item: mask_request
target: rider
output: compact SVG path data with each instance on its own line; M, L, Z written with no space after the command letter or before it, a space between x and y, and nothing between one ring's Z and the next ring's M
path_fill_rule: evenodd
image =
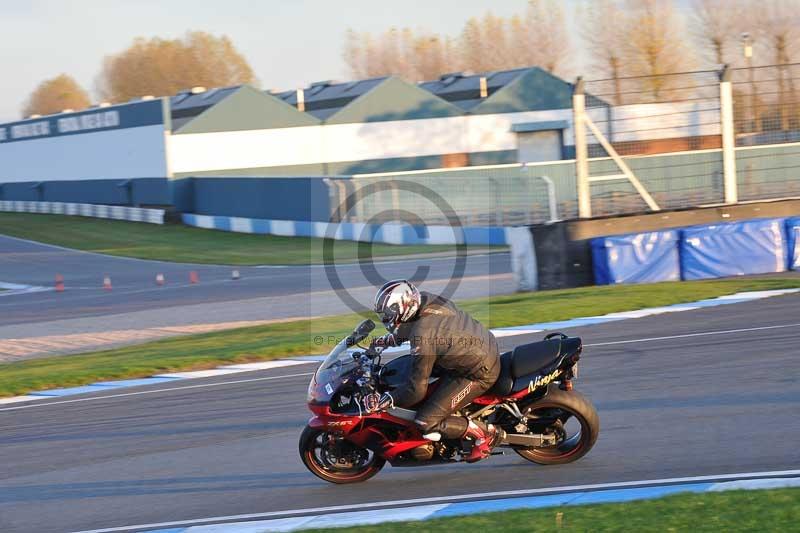
M419 290L407 280L393 280L383 285L376 295L374 308L389 333L374 342L384 346L398 346L407 340L411 345L412 366L406 384L382 395L377 409L384 409L395 405L411 407L424 399L433 367L437 367L441 376L437 388L417 410L415 422L428 440L439 440L442 436L449 439L469 439L473 441L472 450L466 460L472 462L485 458L502 436L502 431L493 426L452 414L470 403L493 386L500 373L499 351L496 339L489 330L446 298Z

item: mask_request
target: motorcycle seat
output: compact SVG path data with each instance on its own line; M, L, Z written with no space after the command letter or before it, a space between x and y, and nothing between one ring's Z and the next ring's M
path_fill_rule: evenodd
M512 393L515 379L539 373L539 371L554 364L562 355L576 352L581 346L581 339L576 337L564 339L551 339L518 346L512 351L501 354L501 370L497 380L487 394L502 396Z

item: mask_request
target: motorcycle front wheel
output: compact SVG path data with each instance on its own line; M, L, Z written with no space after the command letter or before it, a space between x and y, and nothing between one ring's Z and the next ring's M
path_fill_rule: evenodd
M589 400L577 391L564 391L552 385L545 397L529 405L530 411L526 417L526 423L531 433L555 435L556 441L555 445L530 447L514 447L515 452L526 459L535 463L545 465L563 464L573 462L584 456L594 445L598 437L600 424L596 410Z
M385 460L371 451L359 447L322 429L307 427L302 432L299 442L299 452L304 465L316 476L331 483L342 484L362 482L377 474L384 466Z

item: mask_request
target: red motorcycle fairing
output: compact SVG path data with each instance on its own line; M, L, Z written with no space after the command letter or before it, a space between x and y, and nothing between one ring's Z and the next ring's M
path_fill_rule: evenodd
M393 416L386 412L380 412L372 413L361 416L332 413L327 405L311 405L311 410L316 414L308 421L308 426L319 429L324 429L332 433L337 433L347 437L347 440L361 447L369 449L391 462L401 454L412 449L430 443L422 435L418 428L410 421ZM393 439L385 432L389 427L397 433L397 437ZM387 423L392 425L387 427Z

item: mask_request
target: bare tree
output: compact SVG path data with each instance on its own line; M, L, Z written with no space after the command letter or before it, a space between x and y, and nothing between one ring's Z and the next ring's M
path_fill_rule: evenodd
M61 74L54 78L41 82L32 93L22 109L23 118L35 114L47 115L60 112L66 109L79 110L86 108L90 105L89 95L71 76L65 74Z
M411 56L413 62L416 75L416 81L433 79L455 66L451 62L451 57L447 49L447 44L441 37L431 34L432 35L420 36L414 41Z
M570 39L566 26L563 12L561 8L562 3L555 0L529 0L520 28L525 32L525 38L518 34L517 37L521 39L519 52L521 61L514 61L514 66L539 66L551 73L559 73L567 67L567 61L571 53Z
M429 32L392 28L374 37L369 33L359 34L350 29L346 34L343 55L352 76L398 75L413 81L433 78L446 72L461 70L480 72L538 65L550 72L562 71L569 55L569 40L563 13L558 0L530 0L524 16L515 16L507 19L488 12L479 19L474 17L467 20L457 38L443 37Z
M364 52L365 42L364 36L356 33L351 27L346 30L345 41L342 56L352 76L359 78L363 78L367 76L366 71L365 50Z
M800 27L798 27L798 6L796 1L788 0L764 0L759 3L757 14L760 35L772 60L777 66L777 92L781 129L786 130L790 128L789 108L789 101L791 98L791 107L797 109L798 97L790 64L797 60L800 52Z
M443 73L455 68L452 41L426 31L415 31L409 28L392 28L376 36L368 33L358 34L352 30L347 31L343 56L352 76L357 78L395 75L413 82L437 77Z
M640 76L639 85L656 100L663 99L671 87L681 83L680 79L669 74L690 71L696 64L690 47L686 46L683 36L685 33L682 21L675 11L673 3L668 0L627 0L627 11L630 17L627 27L625 60L633 76Z
M97 80L98 92L106 99L118 102L145 95L170 95L193 86L216 87L257 83L254 74L246 60L226 36L217 37L205 32L188 32L183 39L168 40L157 38L137 38L129 48L118 54L106 57L101 73Z
M693 0L692 7L693 14L692 23L692 29L702 48L706 50L709 61L714 66L737 63L740 55L731 53L731 49L739 45L742 33L746 28L746 16L753 13L758 7L751 2L746 2L742 0Z
M511 67L513 63L513 59L510 54L507 36L507 23L505 19L494 15L488 11L481 20L481 43L483 64L474 70L478 71L507 69Z
M460 35L458 45L461 57L460 64L462 69L482 72L489 69L485 54L483 39L480 22L474 18L470 18L466 23Z
M582 35L588 46L589 57L593 68L599 75L611 79L613 85L614 105L621 105L623 101L621 85L621 79L625 74L625 67L624 56L627 50L626 34L629 22L625 13L615 0L600 0L590 3L581 20Z

